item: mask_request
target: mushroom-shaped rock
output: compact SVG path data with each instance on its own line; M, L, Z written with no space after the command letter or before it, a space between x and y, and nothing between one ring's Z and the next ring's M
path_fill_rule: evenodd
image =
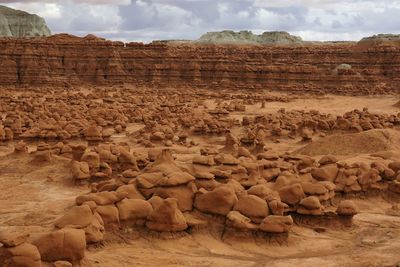
M264 218L269 215L269 208L267 202L259 197L254 195L246 195L248 196L244 196L240 197L238 201L234 207L234 210L238 211L242 214L248 217L253 221L257 223L258 223Z
M259 229L265 232L272 233L282 233L289 232L293 224L293 220L291 216L283 216L271 215L264 218L259 227Z
M121 221L125 221L136 220L145 219L153 210L152 205L148 202L144 200L138 199L123 199L123 200L117 203L116 205L118 209L119 213L119 217Z
M337 213L338 215L351 216L356 215L358 212L358 210L354 202L350 200L344 200L340 202L338 207L337 209Z
M194 205L197 209L203 212L222 215L227 215L231 211L233 207L237 202L237 197L234 190L232 186L226 185L222 185L211 191L207 191L201 188L196 195Z
M52 261L65 260L73 262L78 261L84 258L85 254L86 244L85 233L83 230L77 229L64 228L44 235L40 237L32 243L38 248L40 253L42 260L51 262Z
M310 215L322 215L322 208L319 200L318 197L314 196L310 196L301 200L299 204L300 204L299 208L297 209L297 213L301 214Z
M20 141L16 144L15 144L14 148L14 152L17 153L21 153L28 152L28 147L25 142L21 140L22 141Z
M176 232L185 230L188 226L185 218L181 211L178 208L178 200L170 198L163 200L163 202L147 217L146 227L152 230L163 232Z

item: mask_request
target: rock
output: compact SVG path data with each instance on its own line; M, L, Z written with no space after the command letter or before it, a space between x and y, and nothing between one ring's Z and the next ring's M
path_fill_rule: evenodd
M85 152L82 156L81 160L82 162L86 162L89 166L90 171L91 173L95 173L99 171L100 165L100 159L99 154L98 154L95 152Z
M297 208L297 213L301 214L310 215L322 215L322 208L319 200L318 197L314 196L310 196L301 200L299 204L300 205L298 209Z
M389 186L389 190L396 193L400 194L400 180L396 180L392 182Z
M222 185L209 192L203 189L199 190L195 197L194 206L199 210L203 212L222 215L227 215L231 211L238 200L234 190L231 186Z
M136 186L136 184L129 184L127 185L123 185L119 187L118 188L116 191L119 192L126 194L126 198L131 199L145 199L144 197L139 191Z
M269 208L267 202L263 199L259 198L258 196L252 195L247 195L249 196L244 196L240 197L238 201L234 207L233 210L238 211L245 216L249 217L252 220L257 223L267 216L269 215Z
M67 227L72 228L77 228L81 229L87 226L92 222L93 218L93 214L91 208L87 205L83 205L81 206L76 206L70 209L65 215L60 218L55 222L55 226L59 228L63 228Z
M138 199L123 199L123 200L117 203L116 205L118 209L119 213L119 217L120 221L129 221L133 220L133 221L147 218L153 210L153 209L152 205L148 202L144 200Z
M72 174L74 180L78 180L79 181L88 179L91 177L89 168L89 164L87 162L83 162L73 161L71 166L71 170Z
M76 204L79 205L83 204L85 202L89 201L93 201L98 205L108 205L113 204L121 200L127 196L127 192L113 192L103 191L105 192L100 192L87 194L79 196L76 199Z
M263 220L258 228L262 231L270 233L282 233L289 232L293 224L293 220L291 216L282 216L270 215Z
M85 231L78 229L73 229L63 228L65 229L58 230L42 236L37 239L33 243L38 249L40 253L42 260L51 262L52 261L64 260L72 262L79 261L84 258L85 254L86 246Z
M22 11L9 8L5 6L0 6L0 36L5 37L28 37L49 36L52 34L46 24L45 20L39 16Z
M310 210L317 209L321 208L321 206L320 202L318 198L314 196L310 196L305 198L300 201L300 205Z
M265 44L272 45L270 44L283 45L287 45L298 44L302 43L301 37L293 36L286 32L281 32L275 31L269 32L265 32L260 35L256 35L249 31L243 31L237 32L227 30L219 32L210 32L203 35L196 41L203 44Z
M195 177L194 177L188 173L184 172L171 172L173 173L169 173L166 177L164 177L159 181L158 185L163 186L174 186L186 184L190 182L195 180Z
M268 202L275 200L276 200L280 201L280 197L278 192L274 190L273 190L266 185L264 184L259 184L253 186L247 190L247 193L251 195L255 195L267 201Z
M101 132L96 125L92 125L84 129L83 133L85 137L88 141L101 141L102 139L102 134Z
M318 162L320 165L335 164L335 163L339 161L338 160L335 156L331 155L324 155Z
M116 224L118 225L120 221L119 220L119 212L118 208L114 205L105 205L103 206L98 206L97 209L98 214L100 215L105 224Z
M37 247L31 244L26 243L22 243L16 246L7 248L3 247L0 247L0 266L21 267L41 267L41 256L39 252Z
M198 164L208 166L214 166L215 164L214 157L212 156L206 156L198 155L194 157L192 161L194 165L195 164Z
M282 201L283 202L290 205L294 205L300 202L305 196L304 192L302 188L301 184L297 183L298 184L294 184L286 186L285 186L279 189L279 194Z
M159 196L164 199L169 198L174 198L178 200L178 205L179 209L183 212L187 211L191 211L193 208L193 202L195 194L197 190L196 186L192 181L190 184L177 186L159 187L155 190L153 195L155 196Z
M178 208L177 200L172 198L168 198L163 201L160 206L153 210L153 212L147 217L146 227L152 230L163 232L176 232L185 230L188 226L186 222L185 218L182 213Z
M25 232L19 232L16 230L9 230L3 229L5 230L0 231L0 243L4 245L6 247L14 247L19 245L25 242L29 236L29 233Z
M279 200L271 200L273 201L269 201L268 205L270 209L272 214L274 215L278 215L282 216L284 215L284 211L288 208L288 205L284 203Z
M253 230L257 229L257 225L251 223L251 219L245 216L239 212L237 211L230 211L227 215L227 220L226 224L229 226L240 229L248 229Z
M66 261L57 261L53 263L53 267L73 267L73 266L70 262Z
M358 210L356 206L353 201L349 200L342 200L339 204L339 205L336 212L340 215L351 216L356 215L358 212Z
M338 168L336 164L328 164L318 168L316 168L312 169L311 174L313 177L315 179L319 181L325 181L334 182L338 174L339 169Z

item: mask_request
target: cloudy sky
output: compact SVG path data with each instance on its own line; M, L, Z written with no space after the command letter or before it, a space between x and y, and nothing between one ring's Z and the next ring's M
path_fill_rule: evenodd
M250 0L64 0L46 0L42 1L32 0L0 0L0 4L34 13L44 17L53 33L66 32L81 36L91 33L111 39L127 41L142 41L146 42L159 39L198 39L202 33L226 29L239 30L251 30L256 33L274 30L283 30L299 36L306 40L358 40L364 36L368 36L378 33L400 33L400 0Z

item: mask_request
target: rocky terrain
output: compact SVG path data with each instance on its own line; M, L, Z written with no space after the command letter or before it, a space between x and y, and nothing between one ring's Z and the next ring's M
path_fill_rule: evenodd
M250 31L242 31L238 32L230 31L223 31L219 32L210 32L203 35L197 40L198 43L207 44L233 44L238 45L243 44L276 45L291 45L300 44L303 42L301 37L290 35L289 33L285 32L271 31L273 32L265 32L259 35L254 34Z
M400 134L399 91L400 42L396 36L376 36L352 43L303 44L294 46L226 45L156 42L149 44L113 42L90 35L83 38L62 34L44 38L24 39L0 38L0 246L0 266L105 266L398 266L400 262Z
M36 15L25 12L24 11L16 10L0 5L0 37L40 37L52 35L44 19Z
M163 87L174 86L189 86L193 88L209 88L213 90L220 88L257 90L262 88L284 92L297 92L319 94L328 93L358 95L397 93L400 87L398 73L400 65L400 42L395 40L389 41L381 38L371 39L380 41L362 41L358 43L331 43L315 45L309 44L298 46L257 46L205 45L185 43L179 44L172 44L157 42L149 44L113 42L90 35L83 38L62 34L33 40L19 39L0 39L0 85L5 86L39 86L48 85L60 87L84 84L92 85L127 84Z
M395 96L360 97L275 93L264 91L250 93L246 90L222 89L218 91L187 87L162 89L126 85L122 86L101 86L58 89L45 87L25 89L1 89L0 94L1 125L0 132L0 190L0 265L5 266L152 266L158 265L169 266L304 266L317 265L340 266L394 266L400 262L398 251L400 247L400 161L400 118Z

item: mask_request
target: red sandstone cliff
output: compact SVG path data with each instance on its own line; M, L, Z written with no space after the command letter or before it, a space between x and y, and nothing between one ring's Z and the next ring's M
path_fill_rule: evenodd
M294 46L226 46L182 44L178 45L171 45L164 43L156 43L150 44L113 42L91 36L80 38L67 35L57 35L46 38L26 39L0 39L0 86L20 85L37 86L44 85L61 86L71 84L116 84L120 83L151 84L158 86L171 86L185 84L196 86L235 88L260 88L291 91L328 92L333 91L345 94L400 93L400 45L393 43L387 44L358 44L354 43ZM336 69L343 63L351 65L351 69Z

